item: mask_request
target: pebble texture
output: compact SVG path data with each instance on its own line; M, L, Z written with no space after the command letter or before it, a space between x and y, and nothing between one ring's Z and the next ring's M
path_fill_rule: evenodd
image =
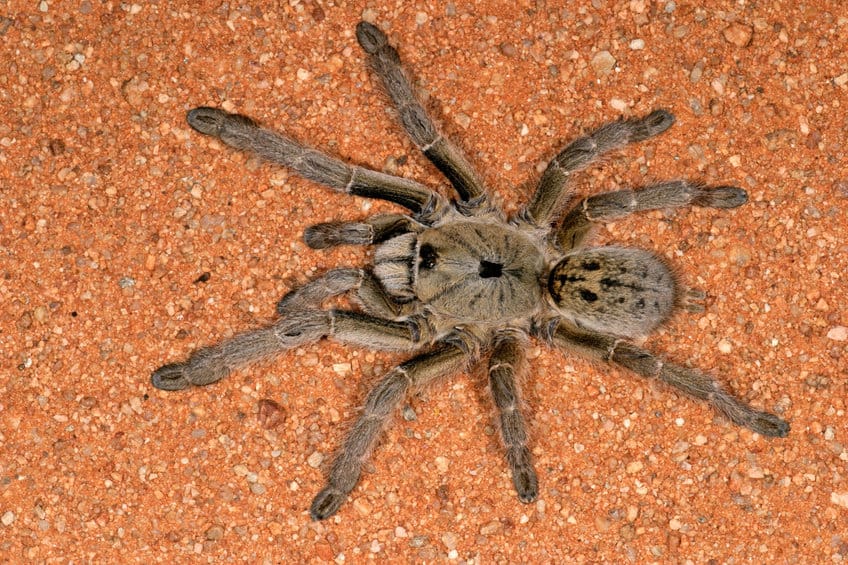
M366 560L490 562L844 562L848 557L848 432L846 416L848 225L848 20L840 1L727 3L715 10L672 1L531 2L428 3L291 0L276 9L218 2L9 1L0 8L0 362L0 558L10 562L362 562ZM341 436L375 378L403 358L321 342L207 388L168 394L150 387L151 370L194 349L270 318L280 295L330 266L363 264L369 251L349 247L322 253L305 248L299 236L310 223L392 210L387 204L340 196L238 154L189 130L183 116L194 105L213 105L244 113L352 161L443 187L445 183L404 137L366 66L352 32L359 18L380 22L399 49L425 100L510 211L526 200L547 159L576 135L612 119L669 107L679 120L666 135L616 154L578 178L576 189L582 195L680 176L744 186L752 200L740 210L655 212L607 225L598 239L659 250L689 283L709 293L704 314L682 314L646 344L676 360L707 368L756 405L781 414L793 424L789 438L768 441L716 418L709 409L653 384L531 344L532 372L525 385L542 496L531 506L518 503L499 448L482 377L472 372L414 398L398 417L349 503L327 523L311 523L306 511Z

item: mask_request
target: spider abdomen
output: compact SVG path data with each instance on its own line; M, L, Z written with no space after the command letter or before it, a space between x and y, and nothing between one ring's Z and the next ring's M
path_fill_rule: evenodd
M659 257L647 251L628 248L604 247L591 249L584 249L566 256L553 267L548 276L548 288L552 301L561 314L578 326L595 331L634 338L646 336L670 317L677 302L678 286L673 273Z

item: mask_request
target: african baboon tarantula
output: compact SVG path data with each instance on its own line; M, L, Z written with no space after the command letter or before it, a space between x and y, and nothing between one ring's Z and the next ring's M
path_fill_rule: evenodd
M660 257L648 251L617 247L586 247L592 226L639 211L688 206L734 208L748 201L746 191L730 186L708 188L683 181L660 182L637 190L612 191L585 198L554 225L561 210L573 195L568 188L570 177L609 151L658 135L670 127L675 118L666 110L605 125L568 145L550 161L529 203L510 218L492 203L477 173L461 152L440 133L416 97L395 50L381 30L366 21L358 23L356 37L397 110L407 134L453 185L460 200L452 202L415 181L347 164L259 126L249 118L205 106L190 111L186 119L195 130L289 168L304 177L345 193L391 201L408 209L410 214L383 214L359 222L337 221L315 225L305 230L305 242L315 250L343 244L376 245L373 269L337 268L285 295L276 306L279 318L274 324L195 351L185 362L165 365L151 375L153 386L169 391L216 382L237 368L286 350L331 336L347 343L378 349L417 352L415 356L388 372L368 393L361 414L348 433L330 469L326 485L313 500L310 511L313 520L333 516L356 485L365 462L391 416L410 391L457 372L487 355L489 386L515 488L522 503L538 498L537 476L532 464L519 384L525 366L525 342L531 335L549 344L662 381L693 398L704 400L731 421L766 436L786 437L790 424L773 414L756 410L728 392L708 374L663 360L634 344L666 321L678 306L697 311L702 293L686 289ZM321 309L326 299L349 292L362 310Z

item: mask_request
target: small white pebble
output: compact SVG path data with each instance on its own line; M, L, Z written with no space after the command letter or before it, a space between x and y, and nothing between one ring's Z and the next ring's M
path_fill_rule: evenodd
M455 550L456 545L458 540L456 534L452 532L446 532L442 535L441 540L442 542L448 550Z
M336 363L338 364L333 364L332 368L334 372L342 376L346 375L350 373L352 369L352 365L349 363Z
M2 516L0 520L4 526L8 526L12 524L15 520L16 516L12 511L6 511Z
M844 341L848 340L848 329L844 326L835 326L829 330L827 334L827 338L836 341Z
M645 41L642 39L638 39L638 38L630 41L629 46L631 50L640 50L644 49L645 45Z
M435 464L438 472L442 474L447 473L449 465L448 459L442 456L435 457Z
M830 500L833 503L844 508L848 508L848 492L839 493L835 492L831 492Z
M628 106L627 102L621 99L617 98L612 98L609 102L610 107L617 111L622 112L626 110Z
M311 74L308 70L301 68L299 68L296 73L297 78L301 81L305 81L309 78Z
M685 421L683 418L679 418L679 417L675 419L674 422L676 426L681 427L684 425Z
M732 352L732 344L726 339L721 339L718 344L718 349L721 353L728 354Z
M321 452L315 451L307 458L307 462L310 467L314 468L318 468L324 460L324 456Z
M681 521L677 518L672 518L669 523L670 530L677 531L681 529L682 525Z
M604 50L595 54L590 61L590 65L597 74L609 74L614 68L617 60L611 55L609 51Z
M755 467L748 470L748 476L749 478L758 479L762 478L765 476L763 470L759 468Z
M416 14L415 21L417 25L421 25L426 24L429 18L427 13L423 12L417 12Z

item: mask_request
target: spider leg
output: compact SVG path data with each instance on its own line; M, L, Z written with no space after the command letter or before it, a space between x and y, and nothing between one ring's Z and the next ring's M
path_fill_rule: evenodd
M460 370L469 360L469 349L462 343L449 337L439 342L432 351L418 355L394 368L381 379L367 395L362 412L347 434L330 468L326 485L314 498L310 508L310 514L313 520L322 520L335 514L359 480L363 466L381 435L391 416L410 390L430 383L439 378Z
M419 301L399 302L389 295L377 277L366 270L365 277L353 297L366 313L392 320L399 320L416 314L420 308Z
M524 344L519 337L509 332L504 332L496 338L494 349L490 358L488 371L490 392L498 413L499 429L506 451L506 458L512 474L514 486L521 501L527 503L534 501L538 495L538 479L531 460L531 455L528 445L529 440L523 413L518 380L525 363Z
M367 274L362 268L339 268L328 271L321 276L306 283L290 291L279 300L276 306L276 311L281 317L291 313L306 310L319 309L324 302L330 298L358 288Z
M423 185L411 180L352 165L301 144L285 135L260 127L250 118L211 107L198 107L188 112L187 121L192 128L201 133L217 138L230 147L254 153L264 159L291 169L304 178L323 184L337 191L358 196L387 200L401 205L416 213L428 214L441 205L438 195Z
M271 325L239 334L218 344L201 348L193 352L186 361L167 364L155 370L150 377L154 387L170 391L211 384L223 378L236 369L272 356L282 351L318 340L330 331L328 313L320 310L307 310L292 313Z
M621 148L628 144L644 140L662 133L674 123L674 116L666 110L657 110L643 117L616 121L602 126L586 136L575 140L552 159L543 173L535 193L520 215L531 224L542 227L551 223L563 205L567 202L571 195L568 185L573 173L584 169L608 152Z
M731 186L707 187L682 180L661 182L638 190L622 190L603 193L586 198L567 213L554 237L557 245L564 251L580 247L594 224L616 220L636 212L667 208L678 208L688 206L723 208L735 208L747 202L747 194L743 189Z
M398 235L405 233L422 231L424 226L408 216L399 214L382 214L368 218L363 222L352 222L336 221L317 224L308 227L304 233L304 239L307 245L314 249L323 249L344 244L355 245L368 245L380 243Z
M194 386L202 386L216 382L235 370L250 364L269 358L289 349L317 341L326 336L342 342L375 349L402 351L414 350L431 341L431 330L427 320L420 316L411 317L404 320L388 320L362 313L344 310L321 310L317 309L295 310L286 309L284 316L271 325L241 333L216 345L201 348L192 353L186 361L164 365L153 372L150 379L154 387L165 390L179 390Z
M477 172L460 150L441 134L416 97L408 77L401 66L397 50L389 44L386 35L376 26L364 21L357 24L356 35L359 43L368 56L369 62L381 80L388 94L399 113L400 121L411 139L424 154L448 179L454 187L462 201L478 204L485 198L485 190Z
M291 291L278 301L276 309L279 315L284 316L289 313L320 308L325 300L354 290L353 298L367 313L380 318L395 320L408 317L416 313L418 309L418 302L399 303L390 297L374 274L367 270L356 268L345 268L330 270L322 276L307 283Z
M552 342L563 348L597 360L609 362L632 371L642 377L658 380L677 389L688 396L709 403L714 409L732 422L765 436L776 437L786 437L790 430L790 424L774 414L757 410L725 390L720 383L710 376L697 370L666 362L652 353L629 342L610 336L569 327L564 323L560 323L554 330L548 329Z

